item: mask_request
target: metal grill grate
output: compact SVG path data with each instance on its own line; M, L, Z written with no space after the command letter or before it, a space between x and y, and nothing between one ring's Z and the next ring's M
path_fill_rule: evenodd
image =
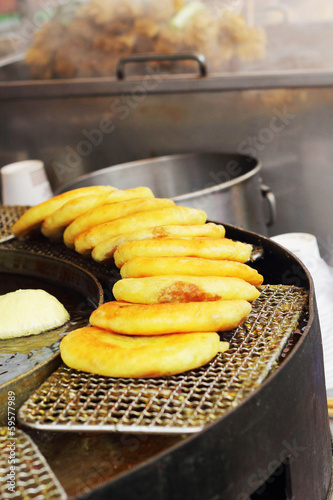
M208 365L179 375L155 379L119 379L93 375L70 369L64 366L54 373L20 409L19 418L21 422L33 428L55 430L86 430L136 432L161 433L174 433L197 432L232 408L236 406L263 382L268 375L277 365L282 352L290 337L297 328L300 320L307 311L308 301L308 294L306 290L292 286L268 285L263 287L260 296L253 304L253 309L245 323L233 331L222 335L230 341L230 348L227 352L217 355Z
M67 495L49 467L45 459L31 439L24 432L16 428L14 432L12 428L2 427L0 430L0 471L2 478L0 482L0 498L10 500L18 499L41 500L46 499L59 500L63 500L67 499Z
M13 238L13 235L11 231L12 226L21 215L27 210L28 206L0 206L0 243L8 240Z
M27 207L13 206L14 207L2 206L0 209L0 240L1 248L12 250L18 250L54 257L65 260L82 267L93 274L104 286L105 300L112 300L112 287L115 281L120 278L119 270L113 265L108 265L95 262L93 259L88 259L73 250L68 248L62 243L56 243L49 240L40 234L27 238L14 238L11 232L11 228L14 223L27 209Z

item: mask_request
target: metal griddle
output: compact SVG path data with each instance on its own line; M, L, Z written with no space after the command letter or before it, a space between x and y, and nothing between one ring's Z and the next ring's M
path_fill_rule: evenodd
M23 424L35 429L57 431L83 431L149 433L192 433L201 431L207 424L213 422L232 408L236 407L275 370L283 350L300 323L300 319L307 313L308 295L306 290L291 286L272 286L266 285L253 305L253 309L246 322L235 330L222 335L222 339L228 338L231 348L225 353L220 353L208 365L175 376L147 379L125 379L92 375L62 366L28 399L19 412L19 421Z
M264 277L267 284L261 297L266 306L273 297L274 307L268 307L266 322L272 330L266 332L257 316L241 330L229 333L232 346L230 353L220 356L208 366L185 375L156 380L153 390L164 399L166 420L161 422L158 432L172 429L172 433L156 434L147 432L147 426L156 431L156 411L164 406L143 392L148 388L142 383L142 392L125 404L120 419L112 421L111 414L117 417L114 406L102 405L117 387L122 392L115 401L120 411L122 397L134 390L133 381L125 382L89 376L60 367L20 409L20 424L37 446L70 498L132 500L188 500L216 500L255 499L258 491L266 491L269 496L261 497L273 500L272 483L276 492L285 492L276 498L302 500L324 500L329 490L332 462L319 324L311 278L301 263L288 252L264 237L226 225L227 236L264 248L264 256L252 264ZM13 240L3 243L3 247L23 246L30 252L52 252L52 245L37 239L23 242ZM104 266L98 270L104 278L104 291L110 294L112 280L118 279L115 268ZM199 420L191 422L191 416L180 433L174 435L176 422L179 431L179 417L188 417L193 408ZM75 386L76 398L67 397L66 404L61 404L64 383L67 390ZM256 366L265 367L256 383L252 384L248 376L256 371ZM173 401L162 391L177 382L181 382L178 388L174 385ZM59 389L59 407L53 393L57 385ZM147 420L150 410L155 413L155 421ZM58 255L69 250L60 247L54 250ZM86 259L86 268L97 266ZM193 387L182 392L188 381ZM122 432L109 432L112 425ZM40 409L45 403L46 416ZM95 423L100 432L93 432ZM273 339L272 350L267 347ZM68 411L74 402L73 412ZM259 301L257 306L265 311ZM73 254L74 260L81 257Z

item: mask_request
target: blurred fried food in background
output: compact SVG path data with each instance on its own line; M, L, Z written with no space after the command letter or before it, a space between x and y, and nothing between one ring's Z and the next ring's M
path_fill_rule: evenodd
M33 42L27 53L26 58L32 77L42 79L105 76L115 76L116 62L121 58L142 53L168 54L198 50L206 56L209 71L218 71L223 69L226 62L232 59L248 61L261 60L266 54L266 37L262 28L249 26L241 13L222 2L214 2L213 9L202 1L161 0L91 0L83 4L79 2L77 10L69 16L65 9L60 7L54 17L35 33ZM180 72L193 71L193 61L155 63L159 69Z

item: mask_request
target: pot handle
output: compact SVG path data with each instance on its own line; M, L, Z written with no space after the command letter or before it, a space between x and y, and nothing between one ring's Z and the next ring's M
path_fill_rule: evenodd
M274 194L270 188L266 185L264 184L260 184L260 187L263 198L264 197L268 204L269 210L269 217L266 222L267 227L268 226L272 226L276 221L277 214L276 205L276 199Z
M187 53L165 54L148 54L136 55L122 58L118 61L116 69L116 75L119 80L123 80L125 77L125 68L126 64L131 63L142 63L147 62L168 61L193 60L197 62L199 66L199 72L201 77L207 76L207 64L205 56L199 52L194 51Z

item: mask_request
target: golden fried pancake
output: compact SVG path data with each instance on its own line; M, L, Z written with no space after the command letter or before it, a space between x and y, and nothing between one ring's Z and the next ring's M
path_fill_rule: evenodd
M118 246L129 241L133 241L162 238L189 237L198 237L223 238L225 234L225 228L221 225L210 223L198 225L172 225L158 226L128 233L123 234L109 239L102 242L95 247L92 252L92 258L98 262L102 262L111 259Z
M41 231L45 236L54 240L62 239L65 228L80 216L101 205L116 203L137 198L153 198L154 196L151 190L145 187L136 188L125 190L115 190L110 193L84 195L69 201L44 220L42 224Z
M18 237L23 237L40 230L39 229L44 219L49 216L70 200L85 194L98 194L114 191L117 189L111 186L90 186L69 191L56 196L42 203L32 207L25 212L13 226L12 229L13 234Z
M206 218L206 214L203 210L177 206L174 207L148 211L127 216L104 224L100 224L81 234L75 238L75 250L82 254L89 254L96 245L109 238L136 230L140 230L156 226L173 224L178 225L205 224Z
M200 258L229 260L245 263L251 257L252 246L248 244L224 238L219 239L207 238L167 238L169 239L147 240L128 242L123 244L118 247L114 254L114 260L117 267L121 268L124 263L136 257L146 256L147 257L182 257L191 256Z
M90 323L94 326L126 335L162 335L171 333L190 332L206 332L230 330L242 323L251 311L251 304L244 300L218 300L205 302L171 303L149 304L133 304L115 301L102 304L90 315Z
M93 208L102 204L104 200L108 197L108 194L99 194L95 195L91 194L92 195L84 195L69 201L45 219L42 224L41 229L42 234L47 237L54 240L62 239L64 229L74 220L79 216Z
M120 280L113 285L113 294L116 300L134 303L149 304L171 302L193 302L238 299L242 299L252 301L256 299L260 293L256 287L239 278L209 276L194 277L188 276L159 276L140 278L129 278Z
M227 350L230 345L226 342L220 342L219 335L215 332L180 333L153 337L138 336L134 337L115 334L95 327L85 327L73 331L63 338L60 344L60 351L62 359L69 367L86 372L109 377L142 378L159 377L181 373L205 365L218 353Z
M166 207L172 207L176 205L172 200L165 198L139 198L103 205L91 210L74 220L66 229L63 236L65 245L73 249L75 238L86 231L99 225L137 213L160 209Z
M137 257L126 262L122 267L120 271L122 278L137 278L149 276L172 275L207 276L218 276L235 277L240 278L255 286L259 286L263 281L263 276L258 273L259 272L246 264L227 260L214 260L192 257L160 257L156 258L146 257Z

